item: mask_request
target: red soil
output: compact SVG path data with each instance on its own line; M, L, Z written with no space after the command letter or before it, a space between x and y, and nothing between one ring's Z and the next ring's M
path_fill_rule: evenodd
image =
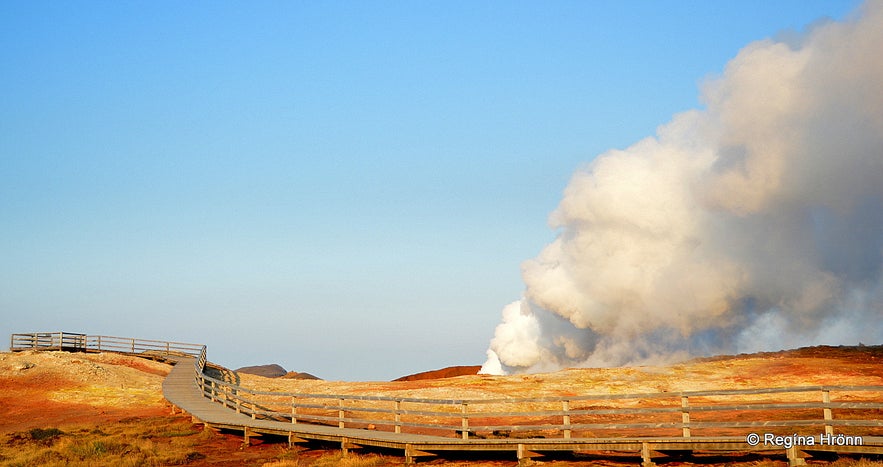
M19 376L13 379L0 377L0 432L8 432L26 430L32 428L60 427L89 424L100 424L135 417L145 417L165 415L169 413L167 408L162 405L117 408L106 406L96 406L79 403L63 402L52 400L51 395L60 390L75 390L84 386L75 382L62 378L57 375L41 374Z
M480 364L475 366L453 366L441 369L428 371L401 377L392 381L398 382L403 381L431 380L454 377L472 375L477 375L481 368Z

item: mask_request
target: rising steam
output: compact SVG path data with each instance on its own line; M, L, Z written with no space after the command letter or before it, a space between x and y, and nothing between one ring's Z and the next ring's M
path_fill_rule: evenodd
M722 352L769 350L812 344L852 344L882 341L883 304L883 1L865 4L857 17L848 22L819 24L801 38L784 41L765 40L747 45L701 93L705 109L678 114L652 136L622 151L607 151L574 175L549 223L559 231L557 239L522 267L526 288L522 299L505 307L490 347L483 373L542 372L569 366L616 366Z

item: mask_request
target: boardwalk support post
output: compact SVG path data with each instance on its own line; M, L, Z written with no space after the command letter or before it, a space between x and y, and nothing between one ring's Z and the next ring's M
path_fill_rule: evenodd
M436 454L415 449L412 444L405 444L405 465L412 465L415 463L416 457L424 457L435 456Z
M518 466L526 465L531 458L541 456L541 454L532 451L526 448L524 444L518 444L516 454L517 452Z
M289 432L288 435L288 444L289 448L293 447L294 442L295 443L306 443L309 441L308 440L298 437L294 435L294 432Z
M405 444L405 465L413 465L414 461L413 447L409 444Z
M642 442L641 454L642 460L642 467L654 467L656 464L652 462L650 444L647 442Z
M805 457L808 457L805 453L796 446L791 447L786 449L786 454L789 463L789 467L794 467L799 466L806 465Z
M351 449L357 449L362 447L361 445L350 442L349 438L345 437L341 437L341 448L342 456L346 457Z

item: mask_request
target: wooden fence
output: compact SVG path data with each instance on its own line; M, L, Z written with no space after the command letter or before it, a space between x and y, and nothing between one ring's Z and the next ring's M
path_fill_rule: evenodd
M798 434L814 435L831 434L882 435L883 428L883 386L824 386L634 394L605 394L533 398L468 399L457 400L358 395L319 394L255 391L199 373L196 379L206 397L235 411L258 419L327 425L340 427L453 436L460 438L596 438L650 436L673 438L713 436L743 436L759 430L785 435Z
M110 352L122 353L148 357L154 356L159 357L173 355L195 357L205 363L205 345L142 339L63 332L39 332L37 333L26 333L12 334L10 341L10 350L14 352L26 350L56 350Z
M557 397L474 399L442 399L364 395L322 394L257 391L205 375L206 349L205 345L61 332L12 334L10 349L16 351L30 349L116 352L148 357L183 356L194 358L194 379L196 387L207 399L255 419L279 421L294 424L303 423L401 433L434 434L472 441L482 439L588 439L646 437L686 440L705 437L744 437L749 433L761 431L774 434L883 436L883 386L821 386L634 394L586 394Z

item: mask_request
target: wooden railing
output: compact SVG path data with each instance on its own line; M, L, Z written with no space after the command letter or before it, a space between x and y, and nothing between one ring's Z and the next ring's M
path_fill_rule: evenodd
M29 349L52 349L61 350L70 349L72 350L85 348L85 334L61 332L42 332L38 333L18 334L11 334L10 345L10 350L15 351Z
M206 397L235 411L260 419L390 431L453 435L462 439L504 437L543 438L595 438L641 436L684 438L700 436L744 436L761 428L766 432L790 435L794 433L813 435L838 434L883 435L883 386L824 386L666 393L588 395L561 397L479 399L450 400L403 397L295 393L256 391L203 375L197 375L197 381Z
M32 349L39 350L51 350L94 351L123 353L144 356L166 356L171 355L201 357L204 365L205 357L205 345L197 344L97 335L92 335L64 332L41 332L37 333L11 334L10 351L19 351Z
M280 421L293 424L306 423L348 428L446 435L464 439L483 438L579 438L658 437L686 439L713 436L745 437L749 433L760 431L777 434L883 436L883 386L822 386L631 394L592 394L555 397L475 399L450 399L257 391L208 376L204 371L207 364L205 345L60 332L12 334L10 349L14 351L30 349L51 350L108 351L148 357L165 356L193 357L195 387L208 399L252 418Z

